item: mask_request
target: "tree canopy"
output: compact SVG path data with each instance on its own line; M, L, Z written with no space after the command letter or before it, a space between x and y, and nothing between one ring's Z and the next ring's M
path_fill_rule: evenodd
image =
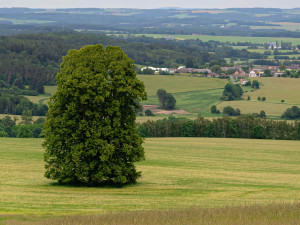
M46 164L45 177L56 180L61 184L80 184L93 186L106 185L122 185L135 182L140 175L133 163L144 159L144 150L142 146L143 140L136 134L135 127L136 110L140 108L140 101L146 99L146 94L144 84L136 78L133 62L119 47L104 47L100 45L82 47L80 50L70 50L63 60L57 78L58 90L49 101L49 112L46 117L45 130L45 141L43 145L46 150L44 157Z

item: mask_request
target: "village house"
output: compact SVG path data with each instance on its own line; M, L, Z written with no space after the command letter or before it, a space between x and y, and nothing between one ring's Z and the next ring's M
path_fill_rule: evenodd
M237 70L233 75L237 81L237 78L242 77L247 77L248 76L246 72L245 74L245 71L240 68L240 69Z
M241 85L245 85L248 81L249 80L244 79L240 79L240 83Z
M260 77L259 73L258 75L253 69L249 74L249 77Z

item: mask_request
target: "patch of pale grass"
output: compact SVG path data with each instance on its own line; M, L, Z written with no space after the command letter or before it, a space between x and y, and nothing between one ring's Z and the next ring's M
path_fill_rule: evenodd
M289 225L295 225L299 224L300 218L300 203L294 203L292 204L273 204L263 205L241 206L230 206L218 208L208 208L204 209L195 207L183 209L146 211L140 211L117 213L102 215L88 215L66 216L58 218L38 219L39 218L22 217L7 220L5 224L10 225L27 225L31 224L58 225L99 225L97 224L106 225L184 225L202 224L209 225Z

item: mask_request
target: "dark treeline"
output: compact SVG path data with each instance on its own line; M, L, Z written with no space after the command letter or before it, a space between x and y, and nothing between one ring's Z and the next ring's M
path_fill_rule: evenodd
M32 94L32 92L25 90L20 90L19 88L15 87L10 88L8 87L2 87L1 89L1 82L0 85L0 114L5 114L22 115L23 112L26 111L30 110L33 116L45 116L48 111L48 106L44 104L39 104L33 103L28 99L25 97L21 95L24 94Z
M244 138L267 139L294 140L300 140L300 124L296 120L294 123L285 121L278 121L256 118L251 115L244 115L233 118L229 117L224 117L211 120L206 119L200 115L199 115L197 119L193 120L186 118L182 118L168 117L170 118L156 121L148 121L137 125L137 132L143 137L211 137L234 138Z
M78 49L86 45L101 44L105 46L111 45L115 46L119 46L127 53L129 57L135 60L135 63L144 65L166 67L170 67L185 64L188 57L193 57L195 66L199 66L219 58L215 55L203 50L205 45L199 46L169 44L165 42L157 43L130 42L103 35L71 33L52 33L50 34L26 34L4 37L0 37L0 80L4 81L8 84L12 85L16 79L19 79L23 85L29 85L30 90L35 90L39 93L44 93L43 85L48 84L48 85L55 84L55 75L57 74L62 58L66 54L69 49Z
M44 137L43 129L44 125L44 119L40 118L33 123L25 123L25 125L23 120L20 124L16 124L17 119L13 119L9 116L7 116L2 119L0 119L0 137L8 137L29 138L40 138Z

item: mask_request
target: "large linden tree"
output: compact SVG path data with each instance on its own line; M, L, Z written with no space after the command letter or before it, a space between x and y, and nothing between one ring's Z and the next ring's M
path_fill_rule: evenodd
M140 107L140 102L147 98L143 82L137 79L133 61L118 47L104 47L100 45L82 47L80 50L70 50L64 58L57 76L58 91L51 97L49 104L49 112L46 117L45 130L45 140L43 145L46 150L44 157L46 164L45 177L56 180L61 184L79 184L95 186L104 185L122 185L135 182L140 175L136 170L134 163L144 159L144 150L142 146L143 140L136 134L135 127L136 112Z

